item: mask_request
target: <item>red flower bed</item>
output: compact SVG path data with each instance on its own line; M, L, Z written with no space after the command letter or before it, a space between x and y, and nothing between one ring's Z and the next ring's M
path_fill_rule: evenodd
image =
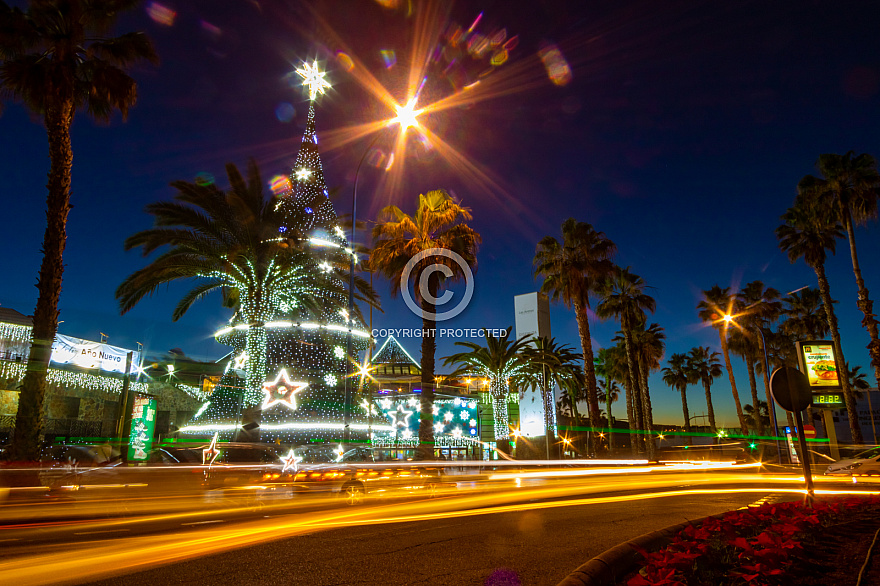
M766 505L750 509L728 512L720 518L709 518L698 525L692 525L679 532L668 546L655 553L639 550L646 560L645 568L627 581L627 586L686 586L690 584L743 585L757 586L761 585L790 584L792 568L804 560L804 543L812 538L817 528L831 524L855 508L880 508L880 497L853 497L829 501L814 501L812 509L800 502Z

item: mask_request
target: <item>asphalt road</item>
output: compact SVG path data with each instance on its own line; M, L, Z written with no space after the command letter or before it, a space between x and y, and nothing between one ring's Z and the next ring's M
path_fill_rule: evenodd
M555 584L588 559L627 539L683 521L695 519L748 505L766 495L776 498L770 493L727 493L665 497L656 499L531 509L511 512L457 516L413 522L375 524L322 531L243 548L91 583L103 586L140 584L241 585L462 584L485 584L494 586Z

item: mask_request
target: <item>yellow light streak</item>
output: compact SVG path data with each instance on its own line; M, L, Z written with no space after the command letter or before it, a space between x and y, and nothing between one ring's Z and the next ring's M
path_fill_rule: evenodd
M446 519L572 506L595 505L686 496L743 493L767 493L767 487L752 488L686 489L600 497L493 505L463 510L436 510L454 504L475 507L488 501L485 494L475 498L430 500L376 507L368 507L357 510L344 509L331 512L310 513L245 522L219 527L212 525L208 528L109 540L103 542L87 556L71 556L69 552L27 554L0 562L0 583L13 583L19 586L28 586L52 583L57 576L64 576L66 581L83 581L143 570L154 566L171 564L194 558L330 528ZM817 494L840 495L847 494L878 495L879 491L816 490ZM773 488L773 493L806 494L805 489ZM526 490L515 493L515 498L530 498L540 491ZM399 514L404 509L414 509L411 513ZM167 543L175 543L175 548L169 548ZM491 500L497 500L497 495L491 495Z

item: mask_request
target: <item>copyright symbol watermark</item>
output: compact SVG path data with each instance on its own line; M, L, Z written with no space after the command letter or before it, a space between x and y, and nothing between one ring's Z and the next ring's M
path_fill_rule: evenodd
M423 251L411 258L402 271L400 282L400 288L404 300L411 311L417 315L435 321L443 321L451 319L461 313L467 306L472 297L474 288L472 271L466 261L459 254L444 248L434 248ZM464 295L457 305L451 309L441 312L434 312L426 311L417 304L410 293L408 285L412 271L428 257L443 257L451 260L459 266L464 276L466 287ZM447 278L453 277L454 271L441 261L421 268L416 286L421 298L436 307L450 302L454 294L450 291L445 291L438 297L433 296L429 289L429 279L432 274L439 271Z

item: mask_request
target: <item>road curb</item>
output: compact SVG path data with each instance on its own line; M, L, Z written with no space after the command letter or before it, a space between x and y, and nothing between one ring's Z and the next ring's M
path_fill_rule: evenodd
M724 514L719 514L677 524L655 531L641 535L605 551L582 565L557 584L557 586L613 586L637 567L642 561L641 555L637 553L636 548L651 551L656 551L668 544L677 533L691 525L699 524L710 518L720 518Z

